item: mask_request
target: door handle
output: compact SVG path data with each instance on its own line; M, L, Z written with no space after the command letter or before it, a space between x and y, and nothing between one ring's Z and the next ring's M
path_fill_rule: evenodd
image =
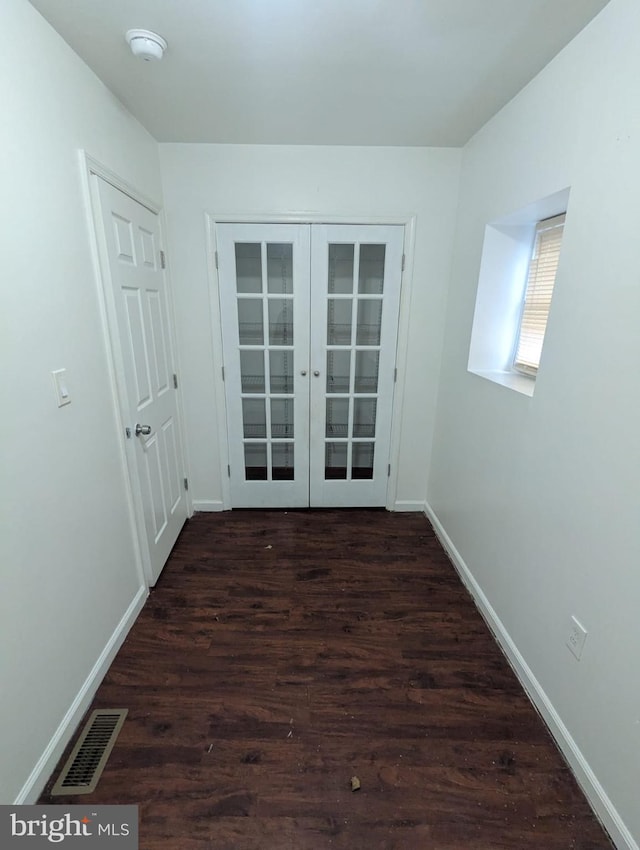
M136 424L135 429L135 435L138 436L142 435L146 436L151 434L152 429L150 425L144 425Z
M306 376L307 374L307 370L301 370L300 374L303 376Z
M315 377L318 377L320 375L320 371L315 369L313 373Z

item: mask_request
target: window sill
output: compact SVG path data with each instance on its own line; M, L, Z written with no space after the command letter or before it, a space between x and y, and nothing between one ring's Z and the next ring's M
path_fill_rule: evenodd
M534 393L535 385L535 378L513 371L469 370L471 373L513 390L527 396L532 397Z

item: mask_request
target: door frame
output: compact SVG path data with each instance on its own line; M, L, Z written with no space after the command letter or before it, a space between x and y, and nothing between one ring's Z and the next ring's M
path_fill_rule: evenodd
M295 224L400 225L404 226L404 264L401 280L396 359L398 375L393 398L389 461L391 470L388 480L385 506L387 510L395 510L397 498L398 472L408 353L408 335L412 288L416 222L416 214L396 215L341 215L317 213L293 212L262 214L225 214L206 211L205 218L207 245L207 261L212 343L212 353L214 365L214 393L216 408L223 510L232 509L230 487L227 469L229 464L229 448L227 424L226 398L221 366L223 362L222 325L219 297L220 281L216 260L217 249L216 224Z
M79 155L91 253L93 262L113 404L113 410L118 436L119 456L125 484L125 494L134 544L137 570L143 584L148 588L153 584L153 577L145 527L141 483L132 440L126 439L125 428L130 425L129 406L126 388L126 376L109 261L105 243L98 193L98 178L106 182L158 216L161 236L161 248L165 249L166 224L162 207L84 150L80 150ZM165 274L167 297L168 329L176 374L180 374L179 357L175 334L175 320L169 263L167 259ZM184 438L185 433L181 381L178 381L176 400L180 447L180 457L185 474L189 478L188 459ZM194 515L191 496L188 489L185 493L188 518Z

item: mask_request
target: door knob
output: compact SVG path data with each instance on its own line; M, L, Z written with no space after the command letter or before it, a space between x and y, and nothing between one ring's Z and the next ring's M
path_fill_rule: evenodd
M136 424L135 429L135 436L145 435L144 436L150 435L152 430L150 425L144 425Z
M315 369L313 373L315 377L318 377L320 375L320 371Z
M303 376L306 376L307 374L307 370L301 370L301 373L299 373Z

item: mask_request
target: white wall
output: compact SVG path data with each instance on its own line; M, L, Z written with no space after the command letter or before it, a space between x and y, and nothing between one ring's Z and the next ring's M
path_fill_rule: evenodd
M160 150L172 275L176 305L192 490L195 508L219 505L222 499L216 425L216 384L220 370L212 355L212 328L209 306L205 211L216 215L283 215L300 213L339 216L417 216L415 258L411 299L411 321L408 341L410 353L406 377L397 500L416 506L424 501L435 406L446 285L449 274L460 152L452 149L246 146L162 144Z
M621 842L640 841L640 673L640 533L640 391L638 372L640 360L640 96L640 4L635 0L614 0L544 71L470 142L464 152L460 202L428 498L428 503L590 767L612 807L602 795L598 809ZM532 399L466 371L485 224L568 186L572 187L563 250L540 372ZM582 660L578 663L565 646L571 615L576 615L589 632Z
M3 0L0 13L0 169L1 341L5 391L2 421L2 517L0 575L0 804L33 797L56 761L40 763L41 772L30 776L136 594L144 598L134 552L103 333L80 176L78 148L84 148L150 196L161 196L156 144L25 0ZM50 370L67 367L72 404L57 409Z

